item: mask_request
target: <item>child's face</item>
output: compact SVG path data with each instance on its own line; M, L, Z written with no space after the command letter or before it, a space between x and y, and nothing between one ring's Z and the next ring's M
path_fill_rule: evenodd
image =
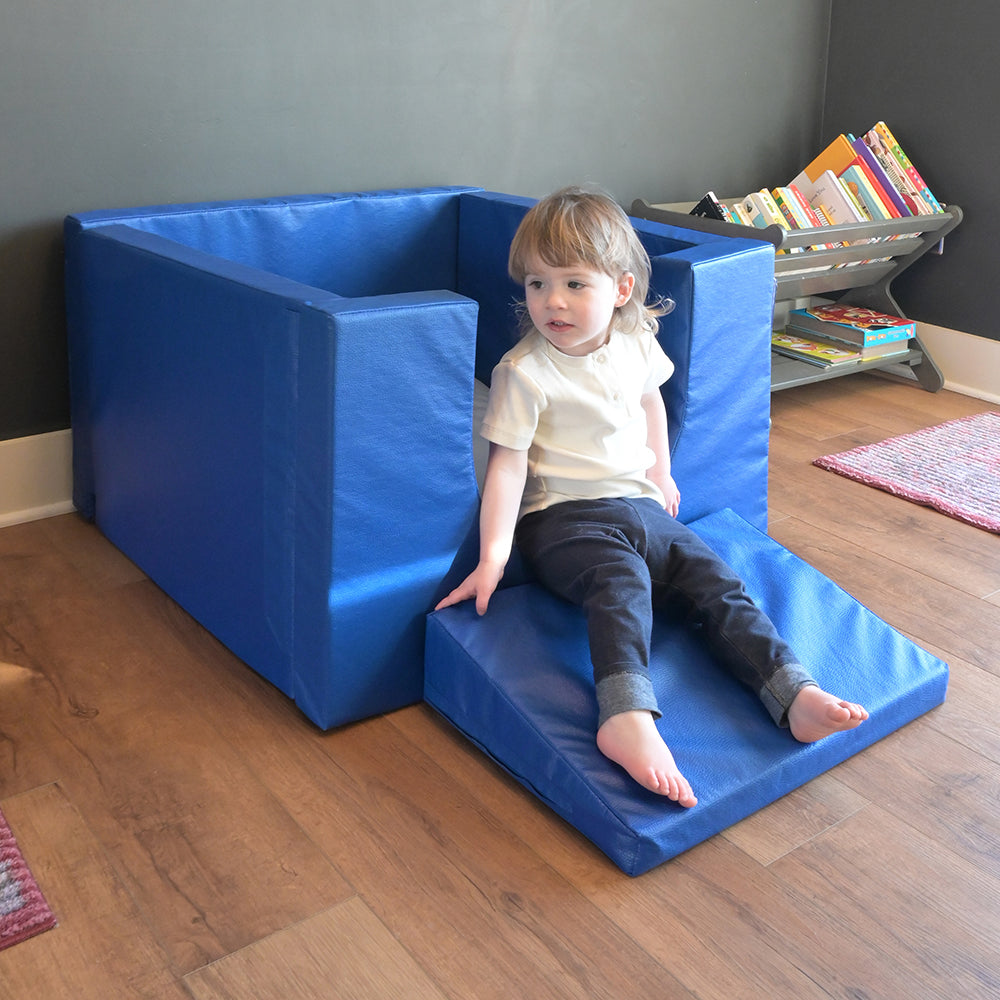
M607 343L615 308L625 304L631 296L635 276L627 272L617 281L609 275L585 265L554 267L536 259L531 261L525 279L526 306L534 325L553 346L567 355L585 356Z

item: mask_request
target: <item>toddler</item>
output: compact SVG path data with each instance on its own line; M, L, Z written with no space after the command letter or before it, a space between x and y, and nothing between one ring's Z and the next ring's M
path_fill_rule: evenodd
M689 808L698 801L654 723L661 715L649 676L649 647L653 612L670 610L701 626L714 655L757 694L774 721L805 743L862 723L867 710L822 691L745 590L741 580L696 534L676 519L681 497L671 474L666 413L659 387L674 369L656 340L657 320L672 303L647 305L650 261L624 211L607 194L569 187L538 202L526 215L511 241L509 273L525 290L521 340L496 365L481 434L490 442L480 520L480 561L471 574L438 604L438 609L474 597L478 614L485 614L515 543L542 584L585 610L598 707L597 746L643 786Z

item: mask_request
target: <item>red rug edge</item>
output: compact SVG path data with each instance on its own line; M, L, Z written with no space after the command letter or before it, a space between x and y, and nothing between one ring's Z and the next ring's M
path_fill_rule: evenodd
M17 882L19 895L25 902L21 908L11 913L0 916L0 951L57 926L57 918L49 906L31 871L5 818L0 811L0 861L7 862L9 876Z

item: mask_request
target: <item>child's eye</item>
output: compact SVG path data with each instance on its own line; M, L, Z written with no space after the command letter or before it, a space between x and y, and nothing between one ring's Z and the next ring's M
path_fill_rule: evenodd
M527 287L536 290L541 288L542 284L541 280L537 279L532 279L527 282Z
M581 281L575 280L571 280L568 284L571 289L581 289L585 287L585 283Z

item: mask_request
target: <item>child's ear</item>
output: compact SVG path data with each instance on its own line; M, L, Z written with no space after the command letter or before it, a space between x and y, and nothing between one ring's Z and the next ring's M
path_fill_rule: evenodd
M631 297L635 282L635 276L630 272L624 272L618 283L618 297L615 306L620 307L626 304Z

